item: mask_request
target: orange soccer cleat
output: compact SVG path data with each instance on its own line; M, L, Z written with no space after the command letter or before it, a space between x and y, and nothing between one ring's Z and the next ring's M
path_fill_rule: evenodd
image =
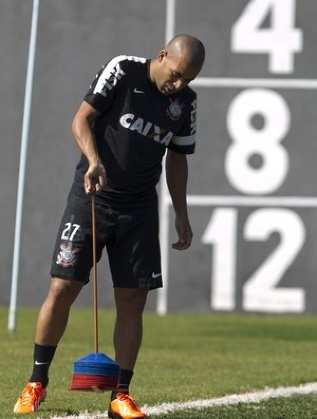
M108 414L109 418L114 419L146 419L146 413L142 412L135 402L133 398L128 394L124 393L117 393L116 398L112 400L109 407Z
M46 395L46 391L42 383L38 382L30 382L25 386L14 407L14 413L23 414L38 411L41 402L45 399Z

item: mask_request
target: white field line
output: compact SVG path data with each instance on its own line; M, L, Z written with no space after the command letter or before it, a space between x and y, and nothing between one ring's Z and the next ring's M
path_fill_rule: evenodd
M144 405L142 409L149 415L154 416L171 413L182 410L191 409L201 409L219 406L223 406L234 405L242 403L258 403L270 399L282 397L290 397L296 395L305 395L317 393L317 382L313 382L297 386L272 388L267 388L263 390L240 394L234 394L218 398L205 399L183 402L164 403L159 405L151 406ZM52 416L51 419L105 419L109 417L106 412L100 412L90 413L86 412L75 416Z
M188 205L207 206L270 206L274 206L278 207L282 206L312 208L317 207L317 198L315 197L282 196L268 196L262 197L231 195L187 195L187 201ZM172 201L169 195L167 204L172 205Z
M204 77L200 77L191 82L191 86L198 87L235 88L252 87L256 88L261 87L269 88L294 89L317 89L317 79L276 79L268 78L264 79L256 78L242 78Z

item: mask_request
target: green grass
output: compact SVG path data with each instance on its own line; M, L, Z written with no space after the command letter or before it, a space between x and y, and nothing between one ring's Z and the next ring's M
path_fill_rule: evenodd
M254 404L241 404L236 406L226 407L216 407L211 409L201 410L182 411L175 413L172 415L164 415L160 416L160 419L313 419L317 418L317 396L299 396L301 397L283 398L268 401L264 403Z
M317 381L317 317L307 316L223 315L184 315L169 315L163 318L150 314L145 314L144 339L131 390L140 404L151 405L168 401L183 401L214 397L270 387L297 385L306 382ZM70 381L72 364L75 359L91 351L92 325L90 310L73 310L67 331L59 348L51 369L48 400L42 405L39 417L46 418L54 415L77 414L75 412L105 410L108 398L101 394L71 392L67 389ZM29 376L32 362L32 343L37 310L21 309L18 314L18 330L11 336L7 331L7 308L1 307L0 312L0 369L1 373L0 390L0 418L13 418L12 408L18 393ZM317 418L317 396L304 396L273 400L255 405L241 405L229 407L220 407L199 411L187 411L160 416L161 419L248 418ZM101 350L112 356L111 336L114 317L109 311L100 314Z

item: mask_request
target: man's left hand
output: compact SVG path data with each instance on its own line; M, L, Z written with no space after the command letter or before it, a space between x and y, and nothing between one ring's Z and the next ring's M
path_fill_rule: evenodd
M178 236L178 240L177 242L172 244L172 248L179 250L184 250L190 247L193 235L190 223L187 216L185 217L180 217L176 216L175 222L175 226Z

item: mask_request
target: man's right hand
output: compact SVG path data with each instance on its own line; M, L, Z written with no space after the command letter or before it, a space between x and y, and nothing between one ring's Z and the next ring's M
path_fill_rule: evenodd
M101 190L105 187L106 183L106 172L103 164L99 161L95 163L90 163L87 171L84 177L84 183L85 191L87 194L97 192Z

